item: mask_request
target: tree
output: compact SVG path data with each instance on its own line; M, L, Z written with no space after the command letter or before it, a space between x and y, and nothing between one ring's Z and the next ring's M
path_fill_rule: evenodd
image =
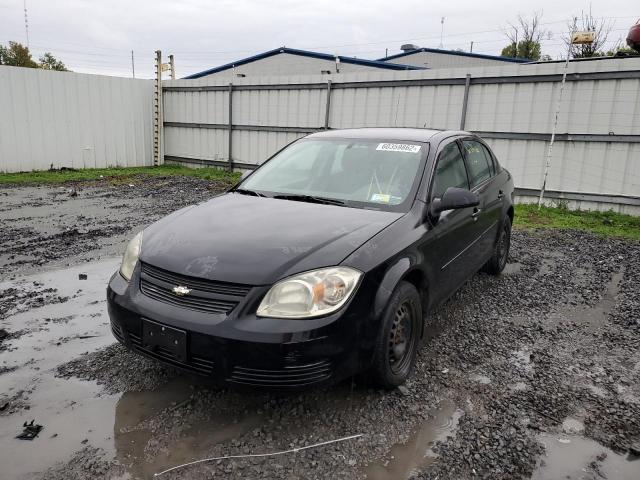
M576 17L568 22L569 34L563 38L565 44L569 49L571 58L585 58L601 56L605 56L603 49L613 25L603 19L594 18L590 10L588 14L582 13L580 20ZM588 31L594 33L594 40L591 44L571 45L571 34L577 31Z
M68 71L66 67L62 61L56 59L50 52L47 52L39 58L39 68L47 70Z
M30 68L37 68L49 70L64 71L68 71L64 63L57 59L49 52L44 53L39 59L39 63L34 61L28 48L17 42L10 41L8 48L0 44L0 65L23 67Z
M520 40L517 45L515 44L511 44L504 48L501 53L502 56L524 58L532 60L540 60L541 56L541 48L540 43L524 40Z
M502 51L503 56L526 58L532 60L539 60L541 55L541 46L540 42L547 31L541 27L542 12L535 12L530 19L518 14L517 24L509 24L511 28L506 30L505 33L510 42Z
M32 68L38 68L38 65L32 58L28 48L16 42L10 41L8 47L0 46L0 65L14 66Z

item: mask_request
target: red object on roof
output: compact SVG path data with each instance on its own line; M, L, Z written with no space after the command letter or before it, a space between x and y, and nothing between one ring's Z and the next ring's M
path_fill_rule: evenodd
M640 53L640 19L635 25L630 28L627 38L627 44L636 51Z

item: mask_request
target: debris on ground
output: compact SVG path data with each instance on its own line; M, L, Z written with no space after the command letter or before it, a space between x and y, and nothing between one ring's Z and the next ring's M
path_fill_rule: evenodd
M30 420L32 421L28 423L24 421L23 427L23 431L15 438L23 440L32 440L37 437L40 432L44 427L38 424L34 424L35 420Z

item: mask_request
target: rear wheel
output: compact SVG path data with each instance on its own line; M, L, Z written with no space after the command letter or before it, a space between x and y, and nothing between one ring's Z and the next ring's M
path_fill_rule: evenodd
M484 270L488 273L494 275L500 274L507 264L510 246L511 230L511 221L508 215L506 216L503 222L503 224L497 240L494 246L493 254L489 261L485 265Z
M399 283L392 295L385 310L376 346L372 376L375 384L383 388L391 389L405 382L413 370L418 349L422 319L420 295L413 285L404 281Z

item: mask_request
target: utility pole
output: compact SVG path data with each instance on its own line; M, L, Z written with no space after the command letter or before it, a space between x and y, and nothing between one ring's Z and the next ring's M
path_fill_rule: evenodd
M28 20L27 9L26 0L23 1L24 11L25 26L26 38L26 42L27 50L29 47L29 39L28 24Z
M550 167L552 156L552 151L555 139L556 132L560 111L563 92L565 86L567 73L573 44L591 44L594 40L594 32L589 31L583 32L578 32L572 31L570 35L570 40L568 43L568 49L559 93L557 101L553 126L550 141L548 147L543 178L538 204L538 210L542 206L548 173Z
M175 80L175 70L174 57L172 53L170 56L169 54L170 71L170 75L172 80Z
M131 50L131 58L132 74L132 78L136 79L135 78L135 69L134 56L134 52L135 51Z
M441 32L440 43L439 48L442 49L443 47L443 33L445 17L441 17Z
M162 79L162 74L163 68L161 51L157 49L156 53L155 64L155 78L154 82L155 86L154 99L154 143L153 147L154 157L154 165L156 166L164 164L163 145L163 102Z

